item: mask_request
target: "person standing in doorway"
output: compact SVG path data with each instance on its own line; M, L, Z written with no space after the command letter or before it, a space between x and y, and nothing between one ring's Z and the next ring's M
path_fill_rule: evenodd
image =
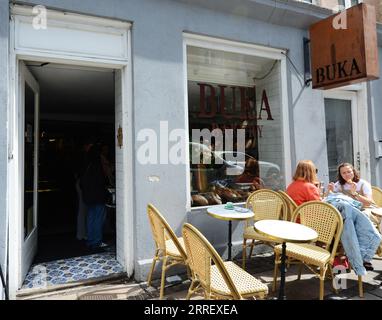
M87 217L87 245L90 250L96 250L104 246L102 241L103 237L103 229L106 212L105 202L106 202L107 191L106 187L107 185L104 171L102 166L100 145L95 145L90 148L88 155L88 164L80 180L80 184L84 201L88 208Z
M78 200L77 224L77 229L76 236L78 240L87 240L87 228L86 223L87 211L88 209L83 199L82 191L80 185L80 179L84 172L88 163L88 153L90 149L93 145L93 143L89 141L85 141L85 143L83 144L78 157L77 169L75 173L76 183L76 189Z

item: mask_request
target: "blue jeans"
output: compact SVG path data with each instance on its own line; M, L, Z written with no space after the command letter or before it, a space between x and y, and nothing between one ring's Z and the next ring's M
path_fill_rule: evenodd
M98 247L102 243L103 233L103 227L105 219L106 213L106 207L102 203L98 205L88 205L87 226L87 244L90 248L94 248Z
M348 202L341 199L331 199L328 202L335 206L340 212L343 218L344 226L341 237L341 241L346 254L352 267L357 275L366 275L366 270L362 262L370 262L372 259L381 241L381 236L368 217Z

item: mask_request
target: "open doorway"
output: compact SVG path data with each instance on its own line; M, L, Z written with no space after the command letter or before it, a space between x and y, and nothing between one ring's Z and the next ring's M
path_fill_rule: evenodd
M24 61L24 71L30 75L38 85L39 91L38 113L33 111L33 95L25 85L24 154L24 172L25 176L24 185L24 239L28 239L31 230L35 228L37 232L37 251L32 262L34 266L76 257L81 257L105 252L109 258L115 259L116 251L116 226L115 143L115 73L113 69L92 68L31 61ZM99 201L102 196L105 205L101 220L102 228L101 232L102 242L96 248L89 241L94 224L89 227L89 207L82 181L91 164L91 155L94 150L99 153L100 173L104 181L105 195L97 195ZM70 274L70 279L76 279L75 274ZM27 276L26 282L34 279ZM33 179L37 185L33 189Z
M131 26L129 22L48 9L49 21L55 28L48 28L42 32L34 27L33 21L35 16L31 6L15 5L11 7L10 32L10 74L9 81L10 95L8 115L9 121L8 185L9 251L9 290L11 299L22 294L27 273L41 248L39 237L40 222L44 224L44 218L39 216L38 207L39 181L37 172L40 167L38 156L41 130L40 125L59 130L58 114L51 110L39 112L40 101L44 109L44 96L49 86L55 90L52 95L60 95L61 107L66 106L59 119L69 124L73 131L77 122L82 122L81 133L90 130L85 124L102 122L107 116L94 110L105 88L109 87L108 99L114 99L114 105L109 106L110 110L114 110L114 138L118 137L118 145L115 138L110 150L115 149L116 185L115 191L116 203L116 253L113 258L118 265L112 266L114 274L121 270L129 276L133 274L134 266L133 180L132 87L131 42ZM28 157L33 160L33 175L25 177L24 166ZM105 83L97 80L101 74L108 74L110 86L105 87ZM62 73L77 70L77 74L70 82ZM25 129L25 117L35 116L36 121ZM41 276L47 280L51 278L48 268L41 268ZM24 145L27 138L37 143L30 146L28 156ZM46 71L55 66L49 77L38 74L38 70ZM73 121L69 111L71 107L75 108L74 113L79 121ZM49 207L51 216L59 203L54 203ZM79 98L75 101L71 100L69 93L77 94ZM34 116L27 107L28 103L35 108ZM25 194L25 185L32 191L29 195ZM55 284L62 282L54 275ZM74 224L73 214L67 213L71 220ZM24 211L24 201L27 201L27 210ZM89 112L82 113L87 106ZM104 47L103 43L110 44Z

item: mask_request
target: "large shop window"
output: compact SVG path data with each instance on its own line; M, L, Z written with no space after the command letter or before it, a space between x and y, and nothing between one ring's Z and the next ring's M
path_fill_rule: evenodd
M250 193L261 188L277 190L286 188L283 169L284 156L282 140L280 61L266 58L197 47L187 46L187 52L190 159L190 174L192 207L220 204L228 202L244 202Z

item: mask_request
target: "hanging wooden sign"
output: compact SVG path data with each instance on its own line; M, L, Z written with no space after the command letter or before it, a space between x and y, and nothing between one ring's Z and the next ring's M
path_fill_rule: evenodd
M375 7L361 3L342 12L313 24L310 28L311 67L312 73L312 87L318 89L329 89L343 86L351 84L379 78L379 69Z

